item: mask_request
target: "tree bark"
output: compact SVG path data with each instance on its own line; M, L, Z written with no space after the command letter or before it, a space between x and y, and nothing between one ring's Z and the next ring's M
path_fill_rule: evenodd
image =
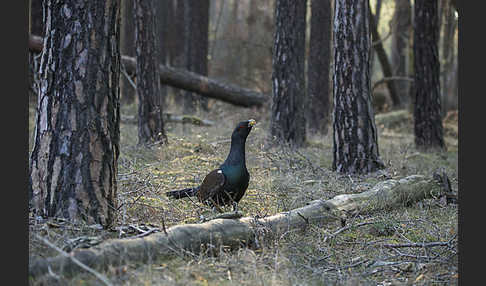
M381 39L373 15L369 11L370 15L369 16L372 36L374 42L376 42L373 46L379 61L382 68L383 73L384 77L392 77L393 75L392 69L382 42L380 41ZM401 107L402 103L401 99L397 94L395 85L394 81L387 81L387 87L392 103L395 108Z
M302 146L305 141L305 87L304 68L305 48L306 6L307 1L277 0L275 4L275 14L274 18L275 24L272 71L273 97L271 112L270 135L278 141L282 141L296 147Z
M409 75L408 64L409 46L409 40L411 29L411 7L410 0L396 0L395 9L393 18L392 33L392 37L391 60L393 68L393 75L399 77L405 77ZM395 81L395 84L397 95L402 102L409 101L409 90L408 92L409 84L407 81L399 80L401 81Z
M310 41L307 78L308 78L308 96L307 119L309 131L326 134L330 115L330 75L331 43L331 33L332 13L330 0L312 0L311 13Z
M93 1L83 2L68 0L59 5L46 0L44 6L46 34L39 72L40 83L36 121L34 145L30 158L29 173L29 190L31 210L37 215L46 216L58 216L74 220L82 219L88 223L98 223L106 227L113 223L117 192L117 161L119 153L119 76L120 65L119 38L120 1Z
M126 239L111 239L91 248L74 250L71 255L90 267L101 270L111 266L116 266L128 263L143 263L160 261L189 252L198 253L202 251L209 245L214 248L227 247L238 248L243 244L255 247L261 247L258 242L280 236L285 232L300 229L304 229L310 225L328 226L340 221L348 215L367 214L385 209L397 208L427 198L438 197L444 194L445 190L440 182L424 176L416 175L397 180L388 180L380 183L370 190L359 194L349 194L339 195L329 200L316 200L303 207L264 218L245 217L238 219L217 219L201 224L188 224L171 227L164 232L152 234L142 238ZM29 263L29 275L36 277L48 272L48 267L57 274L62 270L63 275L71 275L82 270L69 258L62 255L50 258L40 258Z
M334 103L333 122L334 141L333 148L333 170L344 173L367 173L375 171L384 167L384 165L379 157L377 131L374 119L374 115L370 93L370 56L371 50L369 1L336 0L334 18L334 36L333 40L334 50L334 63L333 86Z
M414 7L414 56L415 86L414 119L414 125L415 143L418 148L444 148L443 131L441 116L441 104L439 72L440 68L438 50L438 41L439 37L437 0L417 0Z
M216 99L239 106L248 107L256 106L258 107L263 105L267 102L269 95L262 94L249 89L244 88L231 84L224 83L212 78L210 78L181 69L163 65L159 65L159 70L160 82L178 88L193 91L207 97ZM136 68L136 61L134 58L121 55L121 62L125 67L127 72L135 74ZM29 50L37 52L42 51L42 38L31 35L29 39Z

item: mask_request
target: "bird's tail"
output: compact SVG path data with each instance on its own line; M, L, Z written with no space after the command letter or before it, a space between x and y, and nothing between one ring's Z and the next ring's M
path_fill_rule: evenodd
M187 197L191 197L196 195L198 190L199 190L199 187L195 187L193 188L189 188L167 192L166 193L167 196L174 199L179 199Z

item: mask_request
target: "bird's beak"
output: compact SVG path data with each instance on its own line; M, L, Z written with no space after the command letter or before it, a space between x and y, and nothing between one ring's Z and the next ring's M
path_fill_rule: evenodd
M250 126L254 126L256 123L257 122L253 119L249 119L251 120L248 120L248 125Z

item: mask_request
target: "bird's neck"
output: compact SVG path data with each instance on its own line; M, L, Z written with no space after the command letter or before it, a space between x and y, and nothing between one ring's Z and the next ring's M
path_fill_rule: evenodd
M246 166L245 159L245 143L244 141L242 142L238 140L232 140L230 150L226 160L225 160L224 164L229 165L235 166L236 165L241 165Z

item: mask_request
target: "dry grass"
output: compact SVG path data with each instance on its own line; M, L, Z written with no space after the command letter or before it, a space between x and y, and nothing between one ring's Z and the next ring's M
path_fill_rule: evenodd
M247 139L247 164L251 177L249 189L240 203L240 209L248 216L265 216L302 206L307 202L319 198L330 198L338 194L360 192L389 177L401 177L413 174L429 175L438 168L443 168L449 176L454 190L458 189L457 121L449 118L445 127L448 152L421 153L413 146L413 129L411 121L403 120L390 124L379 115L376 120L379 131L379 143L382 160L387 164L387 170L366 176L343 176L330 171L332 160L332 140L330 135L308 137L308 146L297 151L282 147L269 148L267 144L268 112L234 107L221 103L214 103L211 113L199 115L217 123L211 127L183 126L179 124L166 124L169 144L148 149L137 147L137 125L121 124L121 156L119 160L119 202L121 206L117 219L117 226L162 227L162 220L167 228L180 223L198 222L200 215L210 214L208 208L193 200L168 200L163 192L198 184L210 170L217 167L225 158L229 150L229 137L236 122L252 118L257 119L257 125ZM367 215L359 215L348 220L346 226L353 226L336 233L342 226L336 225L327 229L315 227L288 233L274 240L264 243L260 249L241 248L235 251L209 248L207 253L185 256L166 261L156 261L147 265L131 265L110 269L104 273L114 284L121 285L388 285L406 284L427 285L458 284L457 239L448 246L388 248L383 244L448 241L457 234L457 205L447 205L437 200L425 200L414 205ZM126 233L94 229L89 226L54 220L37 224L32 220L30 226L31 237L29 247L31 257L58 255L33 236L38 233L66 251L78 246L72 238L84 238L84 245L95 243L111 237L130 236L129 227L124 228ZM87 273L64 279L60 272L61 278L46 276L30 282L35 285L59 283L73 285L99 284L95 277ZM122 114L133 115L137 112L134 106L123 107Z

